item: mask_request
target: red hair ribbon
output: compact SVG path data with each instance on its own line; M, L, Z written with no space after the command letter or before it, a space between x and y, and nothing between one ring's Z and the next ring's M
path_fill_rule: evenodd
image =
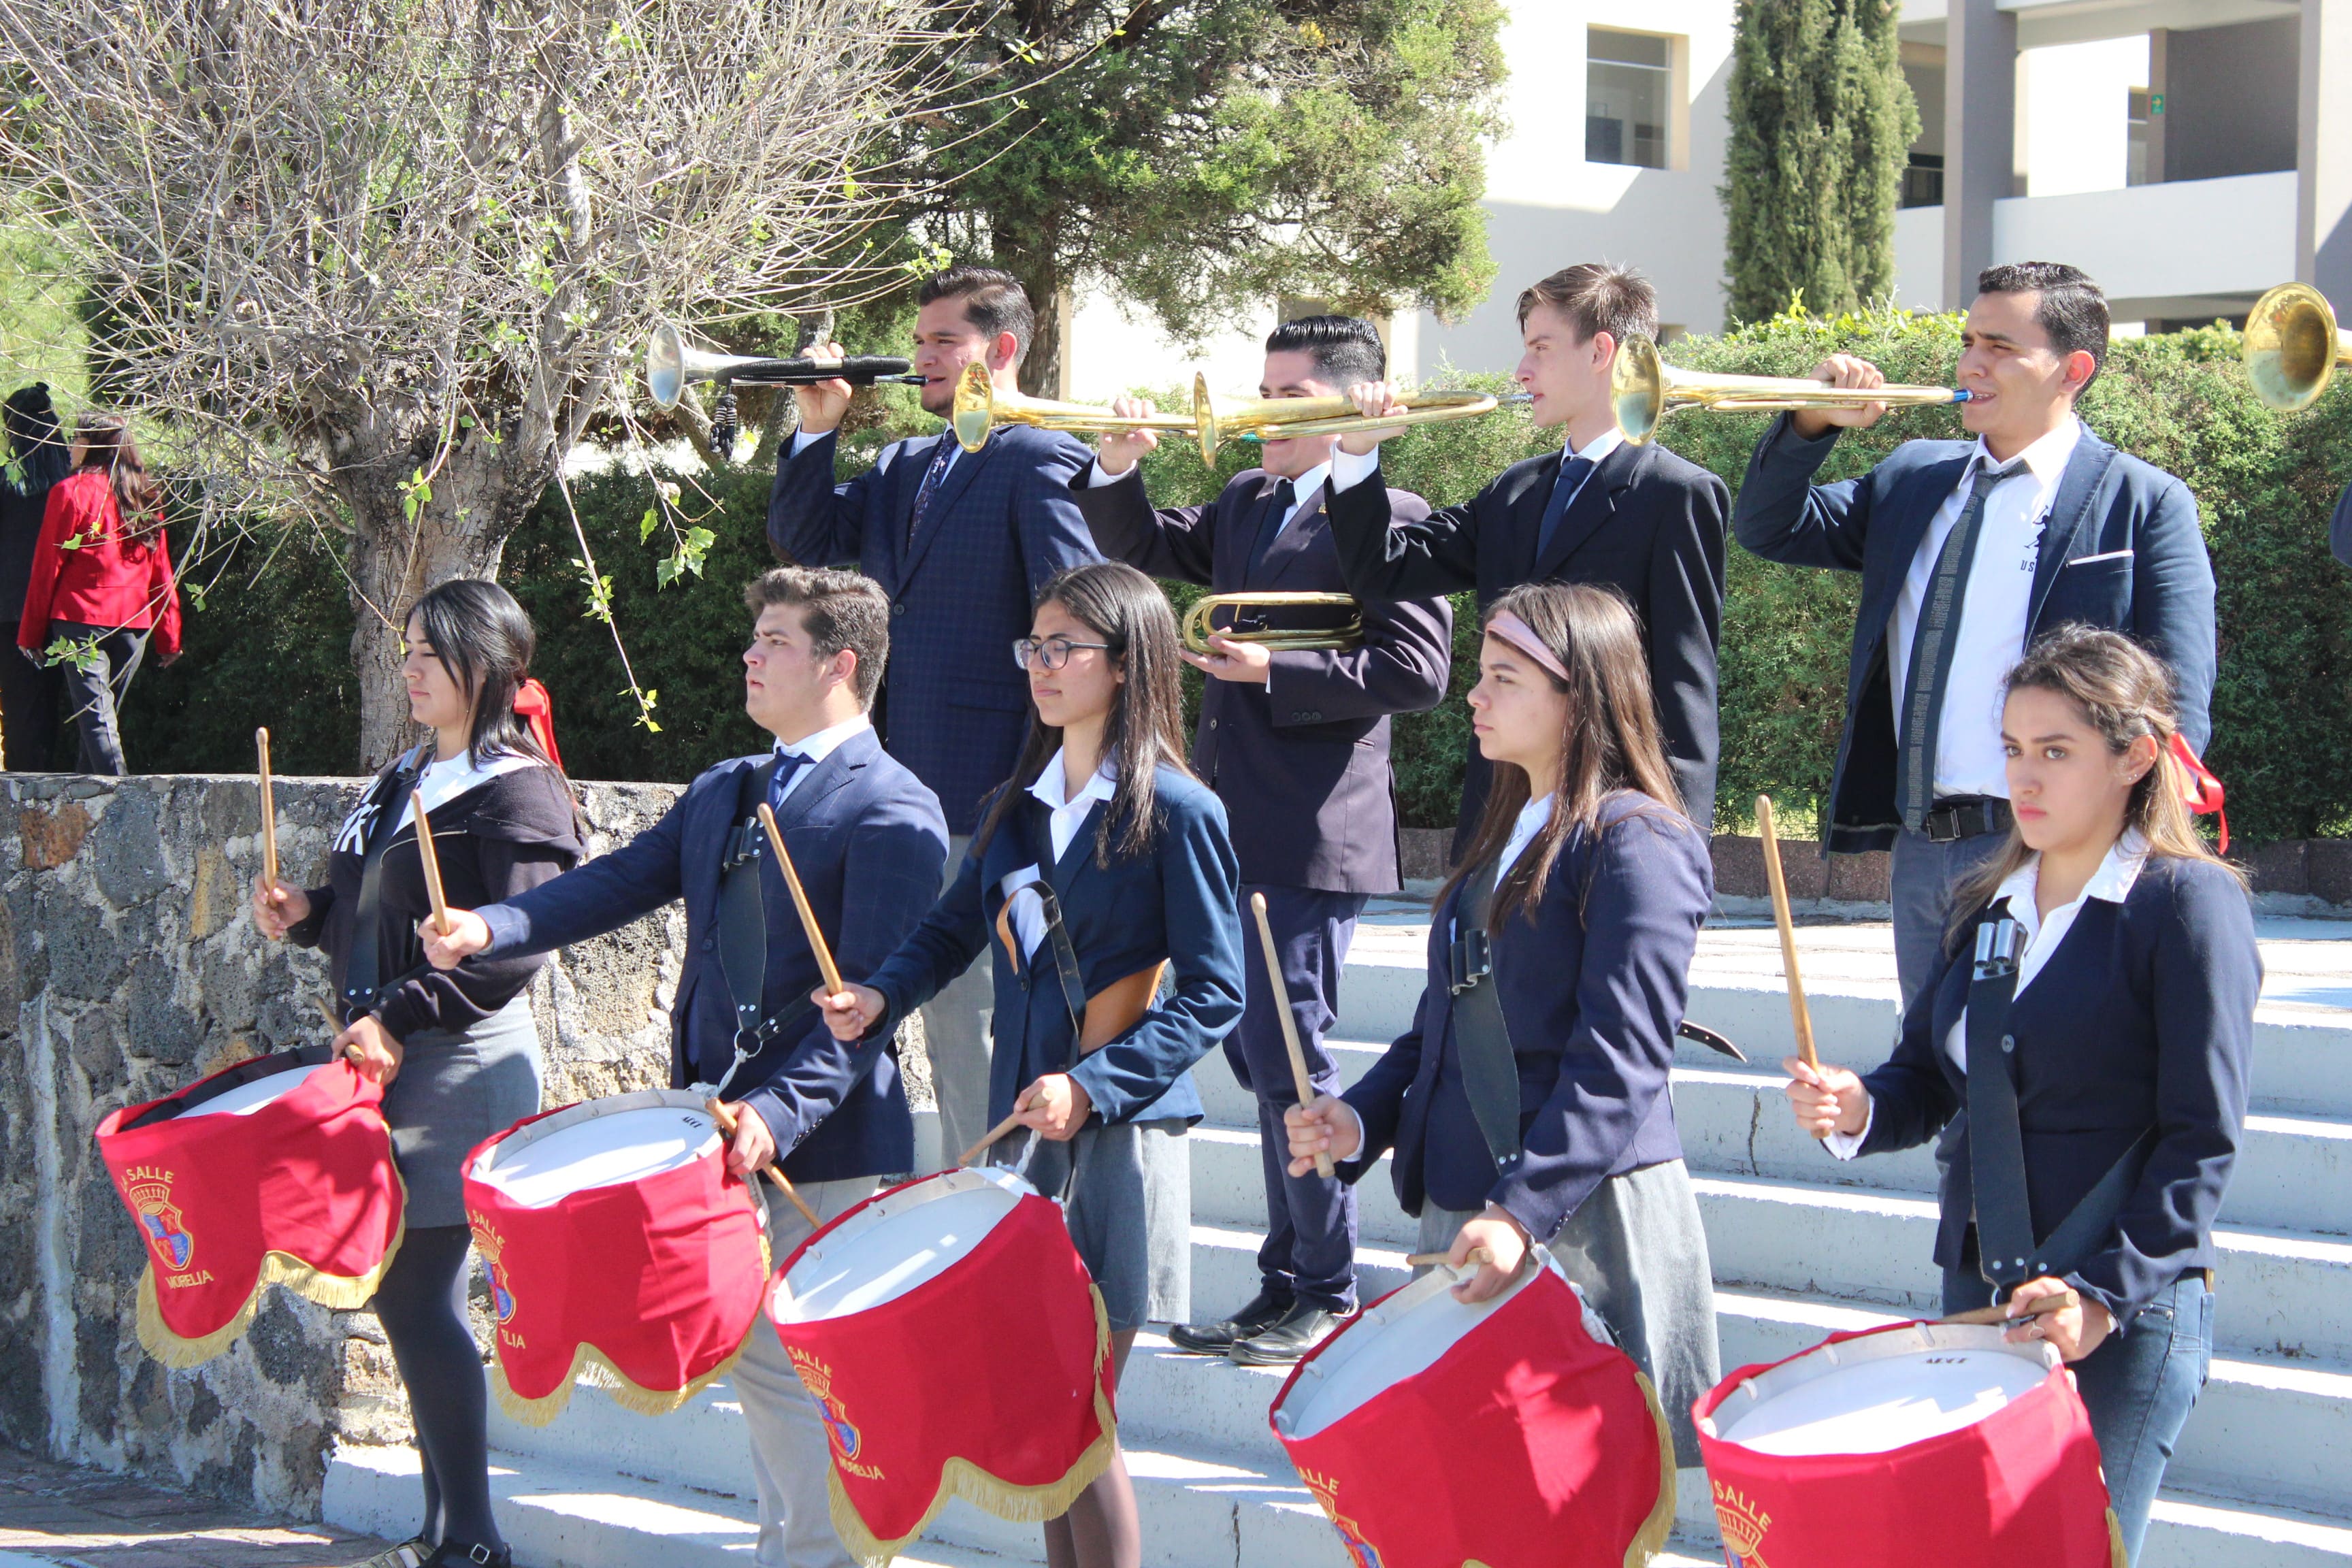
M2230 837L2225 810L2225 793L2223 784L2202 763L2182 736L2177 731L2170 740L2170 752L2188 776L2187 802L2193 814L2215 814L2219 818L2219 848L2225 854L2229 847Z
M513 706L515 713L523 721L533 740L558 768L562 766L554 734L551 719L551 698L546 688L535 679L525 679L518 689Z

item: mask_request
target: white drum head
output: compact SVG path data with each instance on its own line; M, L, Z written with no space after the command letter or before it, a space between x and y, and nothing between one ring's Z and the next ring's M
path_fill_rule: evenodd
M1709 1424L1717 1436L1760 1453L1788 1457L1885 1453L1976 1425L2042 1383L2058 1358L2047 1344L2009 1345L1996 1326L1925 1324L1826 1346L1747 1381L1718 1407Z
M1427 1370L1486 1318L1533 1281L1538 1270L1528 1268L1496 1297L1477 1305L1465 1305L1452 1297L1452 1287L1465 1276L1441 1266L1365 1312L1307 1364L1273 1416L1281 1435L1296 1439L1312 1436L1407 1378ZM1587 1331L1603 1343L1612 1342L1607 1330L1588 1307L1584 1313ZM1535 1249L1539 1266L1558 1270L1547 1251Z
M215 1114L248 1115L292 1092L316 1072L331 1064L321 1064L288 1069L258 1077L182 1110L179 1119Z
M471 1175L523 1207L544 1207L577 1192L628 1184L688 1165L715 1152L720 1141L716 1123L701 1099L678 1091L651 1089L575 1105L501 1140L476 1162Z
M988 1168L947 1172L872 1204L805 1251L775 1286L770 1310L779 1323L813 1322L848 1316L893 1301L947 1271L969 1255L1034 1187L1007 1169Z

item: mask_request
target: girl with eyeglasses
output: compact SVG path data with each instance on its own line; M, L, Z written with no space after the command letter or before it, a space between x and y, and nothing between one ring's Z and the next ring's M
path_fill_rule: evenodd
M916 933L866 983L819 1001L840 1038L881 1037L989 949L995 995L990 1111L992 1122L1016 1112L1025 1134L998 1144L991 1158L1021 1166L1043 1192L1064 1193L1071 1237L1101 1292L1111 1328L1116 1378L1145 1321L1184 1321L1189 1314L1190 1168L1185 1131L1203 1112L1188 1069L1236 1024L1244 1006L1238 867L1222 804L1183 762L1177 626L1160 589L1140 571L1115 562L1074 568L1050 580L1013 657L1028 676L1034 715L1014 776L991 796L957 879ZM1121 1458L1045 1534L1053 1568L1136 1568L1142 1551L1134 1493Z

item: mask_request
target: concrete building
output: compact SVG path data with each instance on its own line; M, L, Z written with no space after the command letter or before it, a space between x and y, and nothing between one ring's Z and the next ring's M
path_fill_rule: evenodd
M1896 226L1896 302L1921 310L1965 306L1976 271L1996 260L2071 260L2102 280L2126 331L2242 316L2263 289L2291 278L2313 281L2352 310L2352 0L1903 0L1903 64L1922 113ZM1524 284L1569 261L1602 258L1638 264L1658 283L1664 321L1675 330L1713 331L1724 326L1723 180L1733 0L1514 0L1505 35L1510 134L1488 148L1486 207L1497 276L1491 298L1451 325L1417 313L1388 324L1395 368L1429 380L1448 369L1507 371L1518 355L1514 300ZM1192 353L1125 317L1113 299L1088 293L1073 303L1066 395L1094 400L1130 386L1174 385L1202 364L1221 387L1255 382L1260 341L1285 305L1276 300Z

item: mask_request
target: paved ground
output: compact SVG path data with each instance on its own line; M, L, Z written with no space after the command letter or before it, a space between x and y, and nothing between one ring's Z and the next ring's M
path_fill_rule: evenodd
M231 1509L124 1477L48 1462L0 1447L0 1568L47 1568L55 1563L89 1568L343 1568L384 1549L387 1543L325 1525L292 1523Z

